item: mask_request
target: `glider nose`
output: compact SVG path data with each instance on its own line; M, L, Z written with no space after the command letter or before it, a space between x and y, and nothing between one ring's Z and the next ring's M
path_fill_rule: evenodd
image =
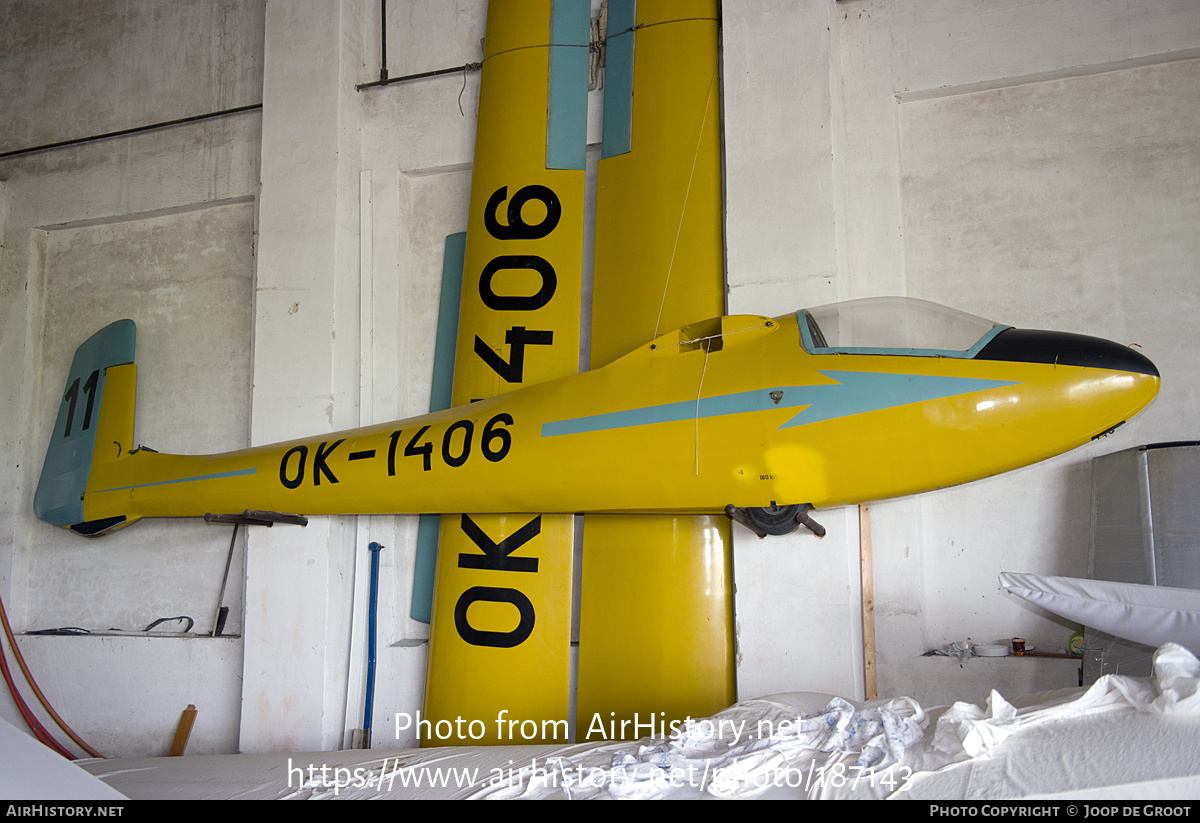
M1150 376L1156 384L1160 373L1151 360L1134 349L1106 339L1062 332L1013 328L1003 331L978 353L975 359L1066 365L1135 373Z
M1051 387L1052 405L1064 411L1083 430L1092 432L1091 437L1102 436L1144 409L1157 394L1160 382L1159 373L1153 362L1136 350L1109 340L1075 334L1040 330L1008 329L998 335L976 355L979 359L1055 366L1054 375L1046 385ZM1061 369L1057 366L1082 367Z

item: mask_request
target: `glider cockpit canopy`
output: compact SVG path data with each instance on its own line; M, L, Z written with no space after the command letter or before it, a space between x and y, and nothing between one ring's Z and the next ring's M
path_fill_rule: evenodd
M997 335L1010 327L929 301L906 297L876 297L839 302L797 312L803 347L811 354L866 354L972 358Z

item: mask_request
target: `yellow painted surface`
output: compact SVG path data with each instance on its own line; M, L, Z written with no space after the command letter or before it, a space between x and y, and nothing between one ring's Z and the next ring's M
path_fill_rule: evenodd
M567 741L570 665L573 515L444 515L432 618L426 695L421 717L433 725L421 734L422 746ZM484 549L462 529L462 517L468 517L485 537ZM462 561L476 566L463 568Z
M489 9L452 402L455 407L578 371L584 198L584 172L545 169L551 3L543 2L498 2ZM443 515L441 522L423 717L433 723L421 735L421 745L554 741L565 742L569 703L574 517L566 515ZM468 441L464 427L452 437L451 450ZM457 722L452 734L441 734L460 717L468 721L467 735Z
M773 319L745 316L724 318L721 348L688 342L687 331L670 333L603 368L555 380L472 404L403 421L218 455L182 456L141 451L113 462L93 465L84 502L87 520L113 516L191 516L250 508L313 514L362 514L440 512L622 512L719 513L725 505L754 506L809 502L820 508L888 498L944 487L1018 468L1083 444L1142 410L1158 392L1158 376L1077 366L933 357L835 354L809 355L803 350L794 314ZM902 384L925 377L1005 381L987 389L964 383L945 397L840 413L828 419L787 425L808 408L829 409L828 400L811 392L890 377ZM730 397L750 398L758 407L695 418L696 402L727 402ZM547 435L566 421L579 421L589 431ZM607 412L629 415L604 427L587 422ZM682 410L680 418L656 422L649 417L666 409Z
M576 740L582 742L610 739L614 728L628 739L644 736L676 720L709 716L736 700L733 622L732 572L728 518L722 515L588 515L584 522Z
M105 388L97 426L95 453L92 459L96 462L111 462L125 455L134 446L134 424L136 397L136 382L137 368L135 363L108 367L105 372Z
M644 0L636 5L640 28L636 35L631 152L599 161L591 350L593 368L653 339L657 327L672 328L723 313L725 285L722 242L716 3ZM736 701L731 528L725 516L646 516L590 515L584 519L576 740L606 739L597 731L625 730L631 739L647 734L647 717L658 723L710 715Z
M643 26L636 33L631 152L601 160L597 182L595 271L600 275L594 283L591 352L593 366L610 362L637 345L648 343L659 333L722 313L724 305L719 86L717 74L717 3L644 1L637 4L638 23Z

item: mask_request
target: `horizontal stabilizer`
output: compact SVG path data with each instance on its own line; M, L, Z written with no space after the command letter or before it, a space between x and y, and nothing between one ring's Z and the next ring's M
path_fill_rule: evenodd
M1196 653L1200 653L1200 591L1184 589L1085 579L1001 572L1000 586L1030 602L1068 619L1127 640L1155 647L1172 641Z

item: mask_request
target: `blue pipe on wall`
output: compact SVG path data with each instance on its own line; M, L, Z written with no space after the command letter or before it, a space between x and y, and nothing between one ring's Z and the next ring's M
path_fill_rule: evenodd
M367 733L368 741L372 725L373 704L376 658L376 620L379 568L379 553L383 546L376 542L371 542L368 547L371 554L371 561L368 627L368 664L363 728Z

